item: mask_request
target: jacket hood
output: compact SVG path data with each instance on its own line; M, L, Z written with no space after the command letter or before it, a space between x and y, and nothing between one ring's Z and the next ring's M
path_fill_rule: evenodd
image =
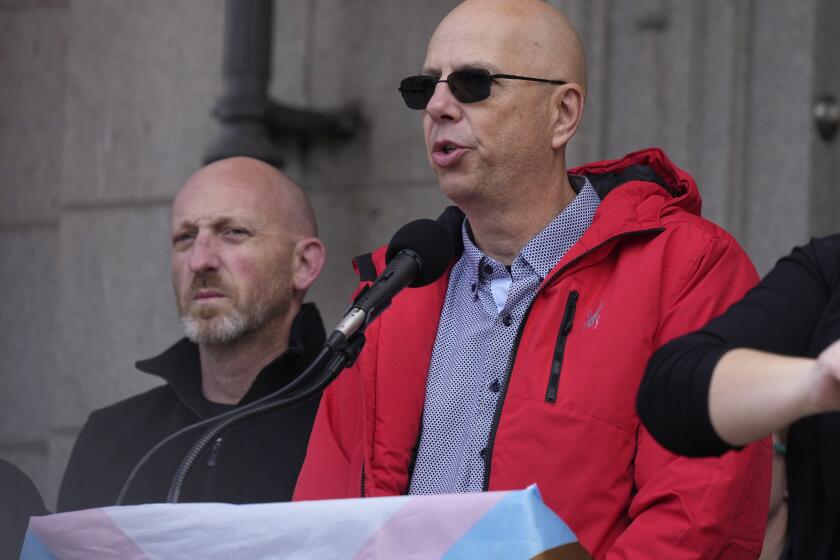
M627 154L623 158L592 163L570 169L568 174L587 176L590 180L597 193L602 200L623 186L629 186L633 183L646 183L658 185L661 189L644 188L644 195L652 198L651 203L642 204L637 213L639 219L652 218L645 213L658 208L654 213L658 216L667 211L676 209L700 216L702 203L697 185L693 177L673 163L661 149L652 147Z

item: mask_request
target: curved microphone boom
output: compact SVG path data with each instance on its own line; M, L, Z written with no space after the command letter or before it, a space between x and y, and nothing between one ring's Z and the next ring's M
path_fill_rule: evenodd
M389 305L392 297L406 287L420 287L432 283L444 273L453 255L451 237L444 227L436 221L428 219L419 219L406 224L395 233L389 244L386 254L386 268L367 289L360 294L328 339L326 344L333 348L343 345L354 334L370 322Z

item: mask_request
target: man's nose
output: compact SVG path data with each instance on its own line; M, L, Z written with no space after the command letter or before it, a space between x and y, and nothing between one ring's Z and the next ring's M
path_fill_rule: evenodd
M219 258L215 241L210 235L206 235L202 233L197 236L190 250L189 259L189 267L192 272L201 272L211 270L215 270L219 268Z
M436 120L457 120L461 118L462 114L462 107L460 102L454 97L448 84L443 81L439 81L436 85L433 95L427 105L426 110L431 117Z

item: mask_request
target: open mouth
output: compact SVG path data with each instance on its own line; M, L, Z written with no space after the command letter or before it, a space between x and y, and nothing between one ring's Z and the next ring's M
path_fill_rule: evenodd
M441 140L434 143L433 151L448 155L449 154L463 148L464 147L452 141L445 140Z
M459 161L470 149L451 141L445 140L441 140L434 143L432 150L431 158L434 164L440 167L450 167L456 165Z

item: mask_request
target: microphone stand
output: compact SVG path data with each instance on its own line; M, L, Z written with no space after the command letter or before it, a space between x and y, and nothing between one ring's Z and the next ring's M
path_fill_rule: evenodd
M322 361L327 360L326 365L318 377L311 383L297 389L308 376L302 376L283 389L280 395L270 400L254 402L231 413L205 431L184 457L172 480L167 497L167 503L178 503L185 481L200 455L209 443L226 430L248 419L277 410L294 406L310 398L328 386L338 375L341 371L355 362L365 342L364 334L360 331L352 335L349 339L334 333L326 343L324 349L310 369L315 369Z

